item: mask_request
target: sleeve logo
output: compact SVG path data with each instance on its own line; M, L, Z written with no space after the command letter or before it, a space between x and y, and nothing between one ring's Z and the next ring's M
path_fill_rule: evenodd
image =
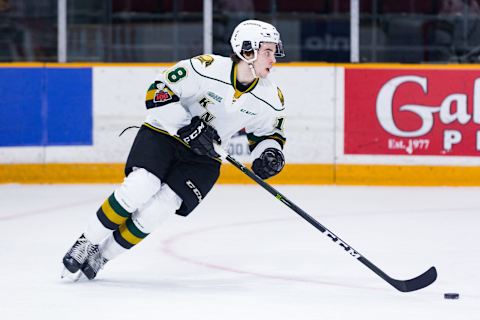
M170 103L179 101L179 97L172 91L160 81L156 81L155 83L150 86L147 92L145 101L147 110L156 107L160 107Z
M154 96L153 102L156 103L160 103L168 101L172 99L172 98L171 94L167 91L163 89L161 90L157 90Z

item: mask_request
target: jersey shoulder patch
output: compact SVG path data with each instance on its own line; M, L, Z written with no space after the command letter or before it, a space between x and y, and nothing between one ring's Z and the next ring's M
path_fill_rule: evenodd
M230 58L217 55L209 55L202 55L194 57L189 60L192 71L203 78L221 82L229 85L230 69L231 71L232 62Z
M200 63L204 65L205 68L209 67L214 61L215 59L212 55L204 54L205 55L200 55L193 58L194 59L196 59L201 62Z
M151 84L147 91L145 100L146 108L149 109L163 106L170 103L179 101L179 97L167 86L163 82L159 81L155 81L155 82Z

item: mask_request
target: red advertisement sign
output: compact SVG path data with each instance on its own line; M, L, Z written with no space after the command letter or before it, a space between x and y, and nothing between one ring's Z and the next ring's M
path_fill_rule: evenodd
M378 155L423 155L452 156L480 156L480 70L466 69L448 70L412 69L345 69L344 154Z

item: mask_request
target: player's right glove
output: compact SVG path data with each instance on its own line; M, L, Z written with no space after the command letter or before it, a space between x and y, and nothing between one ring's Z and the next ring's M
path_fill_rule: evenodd
M213 143L215 142L219 144L222 142L216 130L211 126L207 124L204 120L197 116L192 118L192 119L190 124L178 130L177 134L184 142L188 144L193 152L199 155L206 155L212 157L219 157L219 155L215 152Z
M284 154L279 149L273 148L266 148L260 156L260 157L254 160L252 165L252 169L256 175L263 179L269 178L279 173L283 168L285 164Z

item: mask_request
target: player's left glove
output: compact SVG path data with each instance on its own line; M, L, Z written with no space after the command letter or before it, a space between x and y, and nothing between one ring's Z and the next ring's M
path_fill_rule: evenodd
M179 129L177 133L180 138L190 146L193 152L199 155L206 155L212 157L219 157L219 155L215 152L214 147L214 142L220 144L221 140L216 130L202 119L195 115L192 119L190 124L184 127Z
M273 148L266 148L260 156L260 157L254 160L252 165L252 169L256 175L263 179L269 178L279 173L283 168L285 164L284 154L279 149Z

